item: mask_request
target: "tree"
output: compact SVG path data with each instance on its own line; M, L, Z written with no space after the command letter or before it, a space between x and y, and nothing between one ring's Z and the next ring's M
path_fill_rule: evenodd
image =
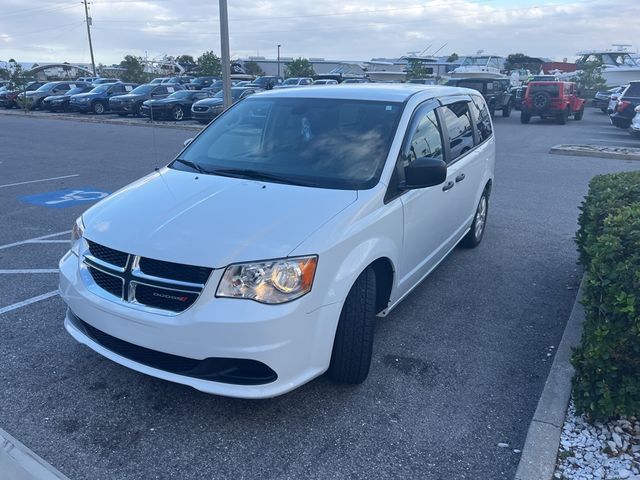
M244 63L244 69L247 74L255 76L262 76L266 74L256 61L247 61L245 62Z
M305 58L299 57L285 65L285 77L310 77L316 74L310 61Z
M211 51L207 51L202 54L197 60L198 66L198 73L202 76L213 76L220 77L222 73L222 67L221 63L220 58Z
M8 68L0 67L0 79L5 80L9 80L11 76L11 73Z
M515 53L513 54L509 54L505 62L505 70L509 71L521 69L525 69L535 74L539 72L543 62L539 58L531 57L521 53Z
M606 81L602 74L602 62L589 62L583 64L581 69L576 76L576 81L580 88L587 90L603 90L606 86Z
M22 90L26 86L27 80L24 73L22 66L13 59L12 58L9 62L11 70L10 77L9 76L10 86L10 90Z
M455 62L459 59L459 55L458 54L454 52L448 57L446 61L450 63Z
M433 75L433 67L429 67L423 62L419 59L409 59L409 62L407 66L407 71L406 80L417 79L422 79Z
M193 56L184 54L177 57L176 57L175 61L180 64L190 65L194 65L197 63L196 62Z
M121 75L122 80L127 81L125 82L141 83L145 82L146 76L144 72L144 68L140 58L130 55L126 55L123 61L120 62L120 67L124 69L124 71Z

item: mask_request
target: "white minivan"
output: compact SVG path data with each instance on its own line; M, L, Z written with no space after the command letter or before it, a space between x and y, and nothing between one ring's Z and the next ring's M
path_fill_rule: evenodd
M369 375L376 317L384 317L458 245L475 248L483 239L494 172L495 145L491 118L482 96L474 90L419 85L357 84L346 86L275 90L250 96L230 108L193 139L171 163L116 192L86 211L74 224L70 251L60 260L60 292L68 307L64 326L74 338L109 359L140 372L218 395L263 399L285 393L326 372L338 383L360 383Z

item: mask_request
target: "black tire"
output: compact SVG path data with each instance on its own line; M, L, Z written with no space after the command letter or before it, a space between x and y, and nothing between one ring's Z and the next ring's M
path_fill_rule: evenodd
M141 104L136 104L133 108L132 112L135 117L140 117L142 116L141 111Z
M343 306L336 332L328 374L332 380L338 383L355 384L361 383L368 377L372 356L375 321L376 289L376 279L374 270L369 266L358 278L352 287Z
M184 119L184 112L181 106L179 105L178 105L173 108L171 112L171 116L174 121L180 121Z
M489 193L487 189L483 192L477 207L471 227L469 231L461 241L460 244L463 248L468 248L468 249L477 247L481 242L484 235L489 207Z
M506 118L510 117L512 108L512 106L511 102L508 102L506 106L503 107L502 112L502 116Z
M535 109L542 111L546 110L551 104L551 95L547 92L542 91L536 92L533 96L532 102Z
M559 113L556 119L557 123L557 124L562 125L566 124L569 117L569 110L568 108Z
M100 115L104 114L105 110L106 110L104 104L101 102L97 101L93 103L92 108L93 113Z
M491 118L494 118L495 116L495 105L494 103L490 103L489 106L489 111Z
M531 120L531 116L530 114L523 111L521 111L521 114L520 119L522 124L529 124L530 120Z
M582 106L574 115L574 119L577 121L583 120L582 119L584 115L584 106Z
M599 109L601 110L601 112L606 114L607 112L608 114L607 107L603 107Z

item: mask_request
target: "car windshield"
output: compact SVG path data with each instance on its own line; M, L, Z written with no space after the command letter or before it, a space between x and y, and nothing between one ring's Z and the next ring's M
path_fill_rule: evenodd
M104 84L94 88L89 92L92 93L104 93L109 89L110 85L108 84Z
M55 82L50 82L43 85L36 90L36 92L46 92L53 89L56 84Z
M185 99L189 98L194 95L194 92L186 90L181 90L171 94L166 98L169 99Z
M87 87L76 87L67 91L67 92L64 94L68 96L85 92L85 88Z
M232 99L236 99L240 97L240 95L246 90L243 88L232 88L231 91ZM225 91L219 91L212 97L215 98L223 98L224 92Z
M536 93L541 92L545 92L553 96L559 96L559 84L529 84L530 95L534 95Z
M283 82L283 85L297 85L299 81L299 79L295 78L291 78L286 80Z
M135 94L145 94L149 93L152 89L156 87L156 85L142 85L137 87L130 92L128 93Z
M354 190L371 188L378 182L403 108L403 103L336 99L288 98L273 98L256 96L239 102L220 116L187 147L180 158L170 165L174 168L183 169L189 164L204 173L230 176L325 188Z

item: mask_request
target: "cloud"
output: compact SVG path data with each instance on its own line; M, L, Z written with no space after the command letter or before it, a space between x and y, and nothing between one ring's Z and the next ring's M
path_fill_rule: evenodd
M442 47L439 54L470 54L480 49L500 56L518 52L559 59L574 58L577 51L589 48L602 48L621 41L629 43L633 40L632 29L619 30L619 19L637 16L637 6L627 0L549 0L542 4L533 0L430 0L421 2L413 0L325 0L321 2L301 2L297 0L234 0L229 6L231 47L232 55L238 57L258 54L274 57L279 43L282 56L324 57L330 59L368 60L373 57L398 57L408 52L428 49L429 54ZM217 1L191 0L187 3L170 0L93 0L91 4L92 30L96 60L106 64L119 62L126 54L149 56L189 54L196 56L207 50L220 51ZM76 2L72 4L58 0L42 0L28 8L22 0L5 0L0 25L0 59L13 57L31 61L89 61L83 6Z

